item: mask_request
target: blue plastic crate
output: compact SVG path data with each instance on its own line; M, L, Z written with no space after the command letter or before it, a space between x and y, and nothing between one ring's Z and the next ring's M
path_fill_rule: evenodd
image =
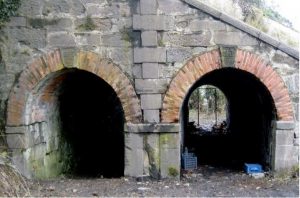
M255 173L261 173L263 172L262 167L260 164L248 164L246 162L244 168L246 173L248 174Z
M192 170L197 168L197 157L192 153L188 153L186 152L182 154L182 168L185 170Z

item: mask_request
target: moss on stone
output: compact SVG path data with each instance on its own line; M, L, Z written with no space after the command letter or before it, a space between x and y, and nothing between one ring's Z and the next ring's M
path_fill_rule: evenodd
M57 24L59 20L55 19L50 20L48 19L47 19L36 18L32 19L27 20L29 21L29 25L34 28L43 28L48 25L53 25Z
M174 167L169 167L168 170L168 175L172 177L177 177L179 175L179 171Z
M84 23L80 25L76 28L77 30L86 31L92 31L96 29L96 25L95 24L90 16L87 16Z

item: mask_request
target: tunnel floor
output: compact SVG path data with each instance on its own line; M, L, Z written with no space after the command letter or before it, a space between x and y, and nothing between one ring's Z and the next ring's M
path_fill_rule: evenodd
M61 132L64 142L61 146L65 153L64 157L65 163L65 174L70 174L75 176L92 177L104 177L108 178L115 177L121 177L124 173L124 138L123 133L124 117L121 103L113 89L103 80L93 74L87 72L75 70L66 74L67 76L60 87L58 99L59 111L61 122Z
M242 169L245 163L257 163L262 164L265 169L271 168L272 152L271 144L272 140L272 122L275 118L275 110L272 98L264 85L254 76L246 72L236 69L228 68L217 70L205 75L196 83L187 96L184 104L182 113L184 121L184 135L183 148L187 147L190 152L194 152L198 158L198 163L208 165L229 167L235 169ZM196 135L188 130L188 109L187 105L189 97L194 89L203 85L212 85L220 89L226 96L228 103L228 110L227 121L229 133L223 135Z

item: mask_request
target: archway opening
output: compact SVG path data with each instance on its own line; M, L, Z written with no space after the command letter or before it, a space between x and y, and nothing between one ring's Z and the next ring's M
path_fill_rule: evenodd
M39 117L35 114L29 118L29 124L38 122L42 123L46 123L43 131L45 144L46 150L45 156L32 156L36 159L39 158L44 160L44 164L53 164L45 167L49 173L54 170L56 175L61 174L66 174L75 176L92 177L98 177L102 176L107 178L124 176L124 136L123 132L124 120L124 114L121 103L112 87L99 77L89 72L76 69L65 69L50 75L45 79L32 95L28 111L39 112ZM55 162L48 162L50 158L55 160ZM34 146L32 150L38 150Z
M272 168L273 144L273 132L274 127L272 121L276 120L276 114L273 100L267 88L263 85L261 81L253 75L247 72L233 68L224 68L210 72L199 79L193 86L188 93L183 103L181 115L182 121L183 131L182 148L187 147L189 151L193 151L197 155L199 164L203 164L217 166L241 169L243 168L244 163L261 163L266 170ZM216 133L196 133L191 130L189 119L189 102L193 93L202 87L207 85L216 87L225 95L226 99L226 115L224 120L226 124L224 131L220 130ZM203 124L200 116L199 125ZM214 129L207 130L212 132Z

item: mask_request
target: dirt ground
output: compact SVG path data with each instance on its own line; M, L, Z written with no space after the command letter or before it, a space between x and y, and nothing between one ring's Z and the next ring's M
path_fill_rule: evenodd
M29 181L30 196L36 197L59 196L70 196L75 197L79 196L83 197L96 196L117 197L115 196L130 197L144 197L157 196L162 197L166 196L171 197L218 197L222 196L237 197L299 197L299 182L298 177L292 177L280 176L275 178L268 174L264 178L258 179L253 178L241 171L235 171L207 166L203 166L192 172L184 172L180 180L152 180L149 178L129 178L125 177L116 179L90 178L62 178L53 180L35 181Z

